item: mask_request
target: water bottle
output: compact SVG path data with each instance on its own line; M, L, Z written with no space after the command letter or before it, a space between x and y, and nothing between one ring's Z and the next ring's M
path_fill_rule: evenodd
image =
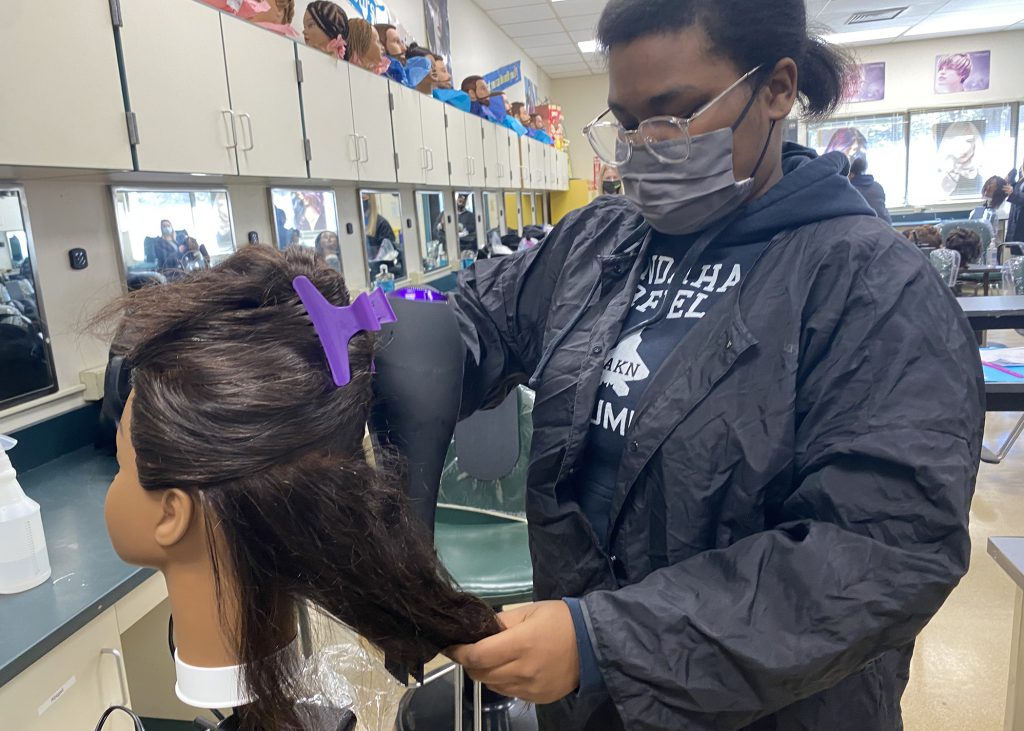
M395 276L388 269L386 265L381 265L378 274L375 276L374 281L375 285L387 294L391 293L395 291Z
M993 267L998 265L998 249L994 241L989 244L990 245L987 251L987 265Z
M461 269L469 269L476 261L476 254L471 250L463 250L460 256Z

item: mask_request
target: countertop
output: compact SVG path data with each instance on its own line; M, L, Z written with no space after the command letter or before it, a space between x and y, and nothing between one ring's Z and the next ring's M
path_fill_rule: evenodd
M5 684L145 581L154 571L126 565L115 553L108 537L103 516L103 506L106 490L117 469L116 459L89 447L72 452L44 465L19 475L19 481L27 494L40 504L52 575L44 584L21 594L0 595L0 687Z
M1024 537L994 537L989 539L988 546L988 552L1005 572L1010 576L1020 589L1024 589Z

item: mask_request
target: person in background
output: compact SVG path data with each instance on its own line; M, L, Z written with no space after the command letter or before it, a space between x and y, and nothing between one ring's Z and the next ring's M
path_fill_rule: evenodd
M944 56L939 61L935 81L935 92L940 93L956 93L965 91L965 85L973 72L973 63L970 54L958 53Z
M851 183L881 219L890 224L892 220L886 205L886 196L883 186L875 180L874 176L866 173L868 165L866 156L862 154L854 159L851 164L849 178Z
M341 6L329 0L315 0L307 6L303 20L303 38L306 45L348 61L347 44L350 31L349 19Z
M471 250L476 251L478 247L477 236L476 218L474 212L467 209L468 196L461 192L457 197L458 226L460 250Z
M337 271L341 272L341 262L340 242L337 233L330 231L323 231L316 237L314 245L315 252L324 259L329 266Z
M266 0L271 9L252 16L251 21L259 26L295 41L302 40L302 35L292 27L295 11L295 0Z
M359 67L378 75L384 75L391 66L391 62L384 53L384 47L376 30L370 23L360 18L353 18L349 23L348 52L347 60Z
M602 164L599 175L599 194L606 195L618 195L622 193L622 182L617 168L613 166Z
M165 219L160 222L161 236L155 240L154 255L158 270L181 269L181 263L175 231L171 221Z
M1021 168L1010 172L1006 185L1003 190L1012 206L1007 224L1007 242L1018 242L1024 240L1024 163L1022 163Z
M993 176L984 183L982 191L985 201L984 205L974 209L970 215L969 219L987 223L992 229L998 245L998 237L1000 232L998 211L1006 201L1008 196L1005 190L1008 184L1007 180L998 176Z
M376 275L381 264L387 266L389 272L399 279L406 276L403 245L400 236L389 221L379 211L375 195L370 195L363 203L365 235L367 252L371 274Z

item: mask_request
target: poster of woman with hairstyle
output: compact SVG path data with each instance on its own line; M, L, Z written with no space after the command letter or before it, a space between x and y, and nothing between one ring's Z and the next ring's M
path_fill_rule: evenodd
M984 158L984 142L986 123L984 119L939 124L935 126L935 136L937 147L937 159L940 175L940 185L942 193L949 197L975 197L980 195L982 186L982 174L978 167Z
M937 56L934 89L937 94L959 93L988 90L990 83L991 52L987 51L979 52L956 53Z

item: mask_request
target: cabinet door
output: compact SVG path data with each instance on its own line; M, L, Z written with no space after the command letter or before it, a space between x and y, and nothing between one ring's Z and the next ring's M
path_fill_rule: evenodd
M525 142L526 137L521 137L510 131L509 161L510 173L510 184L513 189L522 189L524 182L523 176L524 168L524 164L522 158L522 152Z
M359 153L359 177L362 182L396 182L394 138L391 125L389 87L386 79L355 66L350 66L351 100Z
M483 132L483 148L484 186L493 188L501 185L501 174L505 168L498 155L498 138L504 128L485 121L482 126Z
M466 115L466 135L467 153L470 162L469 183L470 187L483 187L485 183L484 173L485 161L484 154L483 125L492 125L492 123L474 115Z
M117 169L131 168L131 156L108 0L81 0L59 6L59 20L55 15L55 5L37 0L7 0L3 5L0 33L3 47L0 55L7 60L0 89L0 109L4 110L0 131L0 159L4 164ZM45 27L44 39L39 33Z
M420 116L423 138L423 144L427 154L427 167L425 181L429 186L448 186L450 182L448 166L449 156L446 129L445 105L437 100L423 95L420 101Z
M426 182L426 176L429 160L424 144L420 113L420 93L389 80L391 99L391 123L393 128L396 157L397 177L399 183L420 184Z
M357 145L355 137L349 76L349 64L307 46L300 44L297 48L303 71L302 92L306 136L309 141L311 157L309 162L310 176L316 178L358 181Z
M221 16L231 102L237 116L238 132L238 174L298 178L306 178L307 174L294 42L254 25L226 15Z
M131 705L126 684L121 683L120 639L115 612L110 609L66 640L0 689L0 707L3 711L3 728L20 731L52 731L56 729L75 729L92 728L109 706L117 704ZM131 731L134 727L126 714L117 713L110 717L105 727L105 731ZM102 652L116 649L118 656Z
M123 22L121 36L129 103L137 119L139 142L136 146L139 171L237 174L234 125L232 121L219 12L199 3L187 2L175 3L171 13L164 4L145 0L120 0ZM187 49L182 46L183 39L187 39Z
M450 167L450 184L455 187L465 188L470 186L470 167L467 137L467 120L470 116L448 105L445 110L447 122L447 137Z

